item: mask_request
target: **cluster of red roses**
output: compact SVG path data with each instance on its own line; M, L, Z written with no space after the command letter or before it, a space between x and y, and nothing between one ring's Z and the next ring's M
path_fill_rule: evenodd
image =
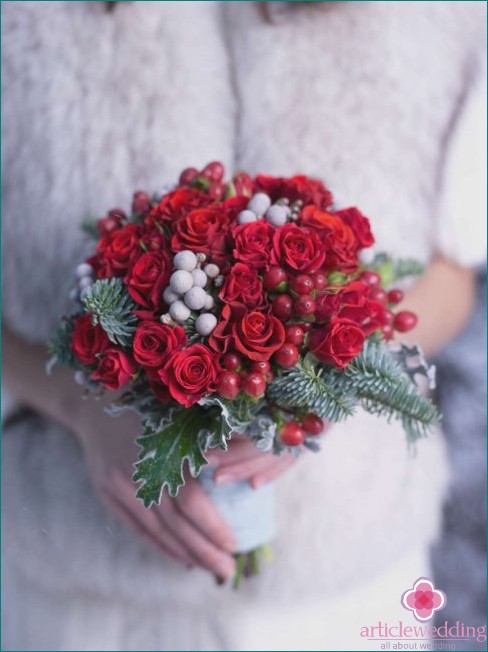
M368 219L357 209L332 210L332 196L321 182L304 176L281 178L258 175L255 179L241 172L224 185L222 165L214 162L199 172L191 168L182 172L179 186L155 202L144 192L135 193L130 217L120 210L113 210L98 222L100 237L95 254L87 261L96 279L120 277L138 308L134 312L139 320L130 349L113 345L99 324L94 326L89 312L77 317L71 347L78 361L87 367L91 378L110 389L117 389L144 373L155 396L162 401L174 400L187 408L213 391L230 400L242 392L254 397L263 395L277 368L288 368L296 364L304 353L311 350L322 363L342 369L361 352L366 337L376 332L389 340L394 328L407 331L415 324L415 316L405 311L394 315L390 307L402 300L401 290L383 291L378 274L359 266L358 252L374 243ZM209 337L190 338L184 323L160 322L168 307L162 298L173 270L173 254L186 250L206 256L206 262L218 265L222 283L210 283L206 291L213 295L217 324ZM259 192L290 207L290 220L278 227L263 218L240 224L237 216L247 208L250 197Z

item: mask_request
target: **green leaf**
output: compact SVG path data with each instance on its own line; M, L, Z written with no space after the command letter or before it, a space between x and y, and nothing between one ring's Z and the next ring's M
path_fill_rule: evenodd
M136 494L148 508L152 503L159 504L163 490L167 488L169 494L174 497L184 483L183 468L186 460L191 475L195 478L206 463L204 452L213 442L209 441L211 434L222 429L223 418L218 410L207 410L197 404L189 408L169 408L166 419L163 419L158 429L154 430L146 423L144 434L136 440L142 448L133 479L141 484Z
M75 357L72 350L71 345L76 316L63 317L60 323L52 335L48 342L48 352L51 358L51 363L57 364L70 367L74 369L80 369L81 366Z
M88 217L82 221L81 228L89 237L98 241L100 237L100 233L98 229L98 219Z
M99 279L90 287L82 300L86 312L92 313L93 324L99 324L112 342L123 347L130 347L133 335L136 328L137 319L133 312L136 308L136 304L132 300L120 278Z

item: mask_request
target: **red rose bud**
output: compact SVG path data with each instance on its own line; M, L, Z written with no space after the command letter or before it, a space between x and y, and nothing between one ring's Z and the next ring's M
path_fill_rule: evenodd
M304 429L308 434L313 435L318 435L322 433L324 428L324 421L317 415L312 413L308 413L302 420L302 425Z
M304 340L304 329L299 325L295 325L293 324L286 327L286 342L291 343L298 347L302 345Z
M183 170L180 175L179 180L179 185L190 185L198 174L198 169L190 167Z
M298 349L294 344L290 343L284 343L276 352L273 357L274 362L280 366L287 369L292 367L296 365L298 361L299 357L299 353Z
M310 348L320 361L336 367L343 368L362 351L365 339L365 335L359 326L351 320L332 317L330 323L325 326L313 330L310 334L309 344Z
M401 311L396 314L393 324L394 329L400 332L407 332L413 329L416 325L418 320L417 316L414 312L408 311Z
M279 433L279 438L282 444L286 446L298 446L304 443L305 437L305 433L302 427L298 423L291 421L284 424Z
M235 371L224 371L217 377L216 390L221 397L228 399L233 399L240 393L241 381L241 377Z
M252 178L246 173L241 172L234 175L231 182L230 187L234 191L230 194L240 195L248 197L251 197L253 193L254 183Z
M202 171L203 176L204 176L215 182L221 182L223 178L225 170L223 164L217 161L213 161L205 166Z
M92 380L101 382L105 388L112 390L116 390L130 383L134 374L136 373L137 369L135 362L124 352L119 349L113 348L107 350L98 356L98 366L91 376Z
M265 289L269 292L278 292L283 291L286 287L287 278L287 274L284 269L279 267L273 266L264 273L263 280L263 285Z
M402 290L394 288L388 292L387 299L389 304L395 305L399 303L403 300L404 296L404 292Z
M111 233L117 229L122 225L126 218L125 212L120 209L113 209L109 211L107 216L98 220L97 224L97 228L99 233L102 237L107 235Z
M151 202L149 197L147 193L143 191L138 191L134 193L132 203L132 212L134 213L143 214L151 210Z
M260 373L255 372L251 372L245 376L242 384L242 388L245 393L252 397L257 398L261 396L265 393L266 385L266 381Z

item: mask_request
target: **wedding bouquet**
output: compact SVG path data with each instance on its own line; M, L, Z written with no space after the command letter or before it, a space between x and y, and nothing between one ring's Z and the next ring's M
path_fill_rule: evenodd
M389 343L395 333L411 330L418 320L412 311L395 311L404 294L393 283L422 269L414 260L394 261L384 254L368 255L374 240L368 219L356 208L335 209L330 191L319 181L302 175L285 178L239 173L225 184L223 165L213 161L200 172L193 168L184 169L177 185L156 196L135 192L130 214L115 208L100 220L87 223L87 230L97 239L95 252L76 269L73 313L64 318L50 342L52 361L75 368L75 379L92 392L125 389L114 405L114 412L129 408L140 412L143 430L134 476L138 496L146 507L158 502L164 489L173 497L184 483L184 463L193 477L205 468L208 449L227 449L229 439L237 433L249 437L262 451L316 450L325 420L336 422L350 417L357 406L388 419L400 419L410 442L421 436L440 418L434 406L415 385L418 373L433 381L433 369L426 365L419 348ZM236 531L241 572L255 566L256 550L273 536L272 491L268 486L254 491L246 484L216 488L209 471L202 474L203 484Z

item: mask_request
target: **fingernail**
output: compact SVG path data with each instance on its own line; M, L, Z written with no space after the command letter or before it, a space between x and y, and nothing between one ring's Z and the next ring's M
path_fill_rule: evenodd
M227 539L222 543L222 547L226 550L231 553L234 553L235 551L236 544L235 540L231 539Z
M216 485L220 485L229 484L235 482L235 478L232 474L224 473L219 474L217 473L214 477L214 481Z
M252 478L250 481L251 488L253 489L257 489L264 485L266 481L265 479L261 478L255 479L257 478Z

